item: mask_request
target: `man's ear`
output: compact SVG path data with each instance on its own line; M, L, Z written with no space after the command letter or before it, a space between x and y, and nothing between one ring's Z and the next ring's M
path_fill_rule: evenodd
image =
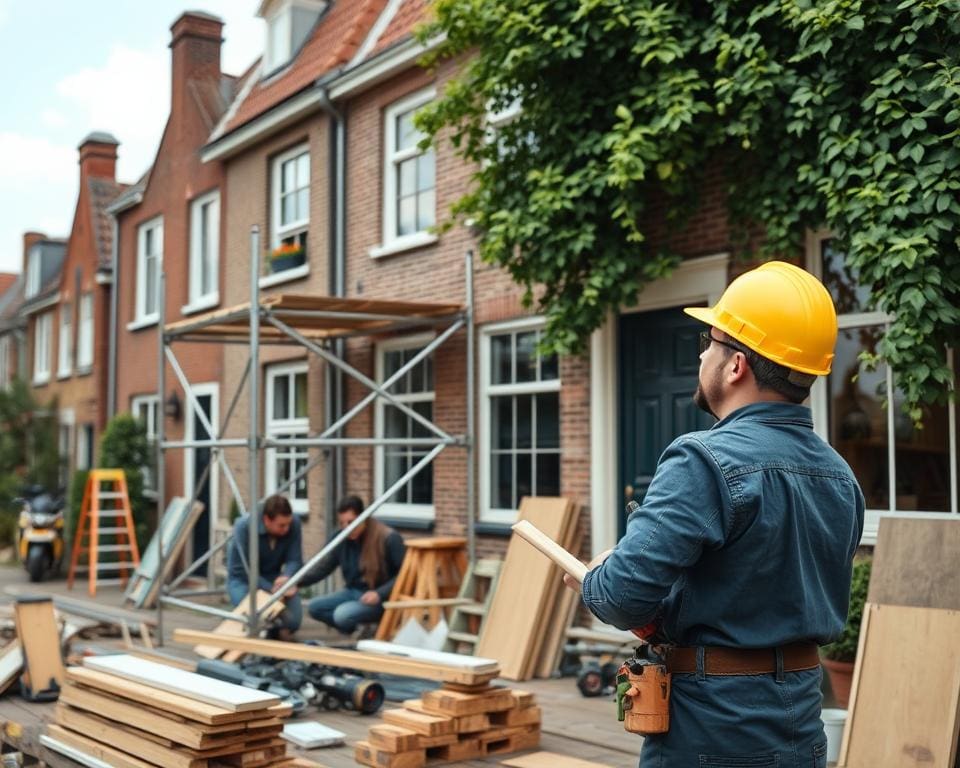
M732 363L728 369L727 379L730 384L741 382L745 378L750 370L745 357L742 352L735 352L732 356Z

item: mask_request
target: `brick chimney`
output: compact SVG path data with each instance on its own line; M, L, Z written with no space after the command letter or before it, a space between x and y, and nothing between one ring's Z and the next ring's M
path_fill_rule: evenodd
M115 137L108 133L96 131L90 134L79 144L79 162L81 170L81 184L91 177L104 178L114 181L116 177L117 148L120 144Z
M218 83L221 75L220 61L223 21L218 17L198 11L186 11L171 25L171 39L170 46L172 54L171 89L171 116L180 114L188 97L188 83L192 80L211 80Z
M24 259L32 246L39 242L44 240L47 238L46 234L35 231L29 231L24 233L23 238L23 253Z

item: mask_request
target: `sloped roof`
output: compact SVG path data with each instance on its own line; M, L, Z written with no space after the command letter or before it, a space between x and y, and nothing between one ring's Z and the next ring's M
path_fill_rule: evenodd
M112 265L113 228L108 210L110 206L128 186L109 179L92 177L87 180L90 205L91 224L97 255L98 269L110 269Z
M393 17L382 32L366 58L371 58L400 42L412 36L414 29L426 19L429 12L429 0L402 0Z
M15 283L19 276L19 273L0 273L0 305L2 305L3 296L4 296L9 288Z
M385 6L388 0L331 0L330 5L321 16L311 35L286 69L255 84L243 95L224 125L220 126L213 138L218 138L235 130L309 87L324 74L348 62L356 51Z
M23 293L24 281L21 274L12 274L14 280L0 294L0 332L22 325L22 318L19 314L19 310L23 303Z
M212 131L236 97L241 83L241 78L223 74L218 82L211 79L192 79L188 81L187 88L193 99L208 131Z

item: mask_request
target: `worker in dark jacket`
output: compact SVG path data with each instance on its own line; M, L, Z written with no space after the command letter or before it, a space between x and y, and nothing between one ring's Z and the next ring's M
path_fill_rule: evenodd
M714 307L684 310L710 326L701 336L699 385L693 400L719 420L710 430L682 435L664 451L641 507L630 516L625 535L613 550L596 557L582 584L582 601L600 620L623 629L655 624L672 676L669 731L644 738L640 766L775 766L789 768L826 766L826 741L820 715L822 674L816 647L838 638L846 618L853 557L863 529L864 497L848 464L814 432L809 410L803 404L816 377L830 372L837 332L836 313L829 293L812 275L790 264L772 261L735 279Z
M303 565L301 524L286 497L275 495L266 499L258 524L259 589L271 593L278 591ZM249 580L247 559L250 516L246 515L236 521L227 553L227 590L231 603L236 607L247 597L249 590ZM270 635L288 641L302 623L302 608L300 599L294 588L284 596L284 610L279 619L280 625Z
M339 567L346 586L337 592L312 599L308 605L308 612L314 618L346 634L352 633L358 625L379 621L384 611L382 603L389 598L404 557L405 549L402 537L395 531L371 516L351 532L349 536L314 568L301 583L305 585L324 579ZM350 525L365 510L362 500L354 495L341 500L337 508L338 525L341 531Z

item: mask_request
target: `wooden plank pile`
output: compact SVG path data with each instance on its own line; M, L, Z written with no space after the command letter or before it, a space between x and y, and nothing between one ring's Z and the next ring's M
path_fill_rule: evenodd
M576 594L563 587L561 572L557 566L514 535L510 541L495 593L489 608L476 649L476 655L495 659L501 664L501 676L507 679L520 681L538 677L549 677L557 666L566 631L572 621L576 604ZM524 497L520 504L518 520L527 520L565 549L577 555L580 545L577 507L570 499L555 497Z
M383 722L370 727L367 740L358 742L355 749L355 757L358 762L376 768L418 768L429 764L454 763L516 752L538 746L540 739L541 711L531 693L490 685L466 686L447 683L439 689L425 693L420 699L406 701L402 708L384 711Z
M117 768L288 768L316 765L287 755L285 739L280 738L284 718L291 711L274 695L216 680L127 655L87 658L83 667L69 667L56 710L55 723L49 726L45 745L66 754L79 753Z

